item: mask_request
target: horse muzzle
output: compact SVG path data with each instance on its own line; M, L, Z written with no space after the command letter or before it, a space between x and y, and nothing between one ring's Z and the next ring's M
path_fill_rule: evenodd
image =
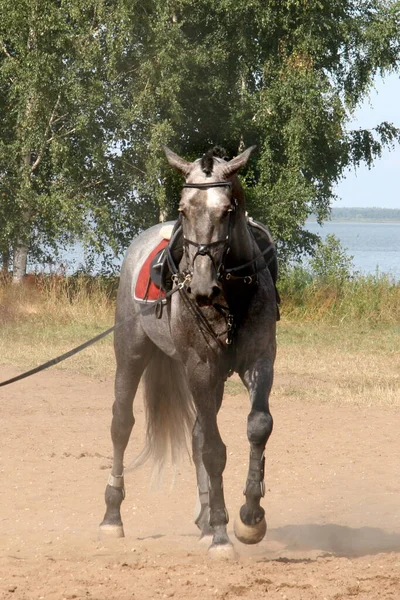
M216 279L208 282L203 279L193 278L188 287L187 288L188 293L192 295L195 301L199 307L204 307L211 306L222 291L220 285Z

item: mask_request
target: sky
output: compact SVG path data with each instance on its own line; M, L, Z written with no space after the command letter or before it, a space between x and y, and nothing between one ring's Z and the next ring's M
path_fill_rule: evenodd
M348 171L345 178L337 185L335 192L339 199L332 205L343 207L363 207L400 208L400 146L398 143L393 151L384 150L380 159L377 159L371 169L365 166L359 167L356 172ZM350 125L351 128L370 128L384 121L392 122L395 126L400 127L400 75L395 73L383 79L377 78L374 91L372 90L369 97L355 113L354 119Z

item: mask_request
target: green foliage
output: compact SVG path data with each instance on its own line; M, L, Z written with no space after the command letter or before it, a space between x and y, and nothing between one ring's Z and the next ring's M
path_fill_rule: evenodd
M317 237L303 230L303 225L308 215L314 211L320 222L328 217L333 188L347 166L365 162L369 164L380 154L383 145L392 145L399 137L399 130L389 123L378 124L374 130L347 131L347 124L352 112L369 91L376 73L384 74L399 65L399 3L379 0L357 0L310 2L295 0L265 3L260 0L231 0L204 2L182 0L169 3L147 3L148 37L131 83L133 107L130 111L129 126L125 132L124 154L128 161L137 165L141 192L157 199L160 206L174 218L179 191L177 180L169 171L159 149L161 139L179 153L194 159L215 143L223 145L232 158L242 145L258 144L258 155L253 157L244 176L250 213L255 217L269 224L284 259L312 249ZM166 182L165 190L157 188L155 182L160 173Z
M0 224L0 250L28 239L31 251L39 252L78 237L95 253L104 252L108 244L117 253L137 231L152 224L161 216L176 217L180 180L168 167L160 148L164 142L186 157L195 159L213 144L223 145L232 157L243 146L258 144L258 151L243 174L250 214L269 224L283 260L312 249L317 237L302 229L307 216L314 212L320 222L327 218L333 196L332 189L348 165L371 164L385 146L391 146L399 137L399 130L389 123L380 123L372 130L347 131L351 114L371 88L374 76L398 69L400 45L400 2L392 0L323 0L319 2L243 0L117 0L111 3L104 0L38 0L34 3L0 1Z
M395 324L400 322L400 283L385 274L363 275L354 271L352 259L340 245L339 239L332 235L327 235L325 242L319 241L314 254L307 265L299 264L290 265L283 269L278 285L282 301L282 318L332 322L367 321L372 324L383 323Z
M339 239L334 234L328 234L324 240L318 240L315 251L310 261L311 275L315 279L320 283L327 283L340 285L346 281L351 280L354 268L352 261L353 257L348 255L342 247Z
M4 0L0 0L0 45L3 51L0 60L1 133L0 138L0 219L3 224L0 245L15 246L28 238L31 253L38 255L46 247L55 248L78 237L98 251L102 250L107 242L113 241L112 223L117 217L114 202L132 188L115 166L111 150L118 141L119 108L118 86L113 84L115 57L113 47L118 23L124 17L116 4L111 9L106 2L94 0L64 0L57 4L50 0L40 0L32 4L24 2L10 4Z

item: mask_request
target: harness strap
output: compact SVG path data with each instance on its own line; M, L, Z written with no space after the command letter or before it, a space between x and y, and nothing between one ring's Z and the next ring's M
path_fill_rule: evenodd
M263 251L251 260L241 265L227 269L224 269L224 273L229 274L243 269L255 263L259 259L263 257L265 261L265 256L269 251L274 250L274 244L271 242L269 246ZM273 252L271 256L266 263L264 269L272 260L274 256ZM240 277L236 276L235 278L245 278L249 276ZM227 277L227 279L233 278L233 276Z
M184 242L193 246L199 248L197 254L199 254L203 255L208 253L207 248L215 247L216 246L222 244L227 243L229 236L226 236L226 238L222 240L218 240L213 242L205 243L201 243L195 242L189 239L184 236Z

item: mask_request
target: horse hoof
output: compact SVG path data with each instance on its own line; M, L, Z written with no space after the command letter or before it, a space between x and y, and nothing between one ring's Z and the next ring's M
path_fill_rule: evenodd
M122 525L118 525L104 524L105 525L100 525L99 530L99 534L100 538L114 538L116 539L125 537L123 527Z
M209 548L211 546L213 538L213 534L207 534L201 536L198 541L199 545Z
M234 533L237 539L241 542L248 545L252 544L256 544L260 542L264 537L266 533L267 529L267 523L264 517L257 525L251 526L245 525L239 517L236 517L234 524Z
M237 560L237 554L232 544L228 543L229 544L219 544L211 545L208 551L208 557L213 560Z

